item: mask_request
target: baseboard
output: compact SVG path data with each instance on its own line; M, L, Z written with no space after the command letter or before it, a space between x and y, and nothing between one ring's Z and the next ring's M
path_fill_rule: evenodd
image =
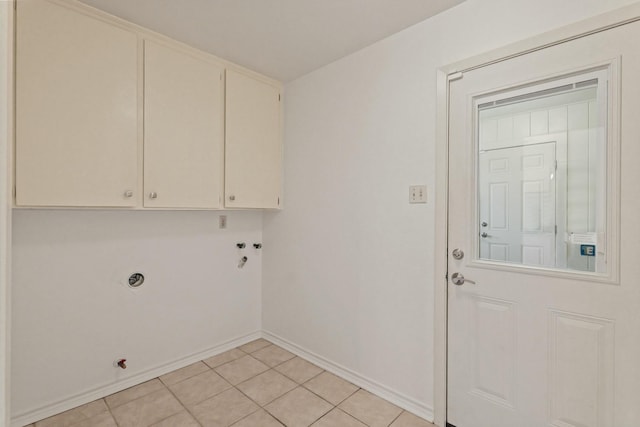
M268 331L262 331L249 334L226 342L201 352L190 355L173 362L155 367L116 383L107 384L75 395L53 403L12 417L11 427L21 427L74 408L123 390L202 360L216 355L262 337L315 364L322 368L343 378L364 389L385 399L403 409L431 422L434 420L433 408L364 376L290 342Z
M342 366L286 340L268 331L263 331L262 337L280 346L302 358L307 360L328 371L343 378L364 389L376 395L385 399L401 408L418 416L430 422L434 422L434 413L432 408L416 400Z
M104 385L78 394L53 403L12 417L11 422L11 427L21 427L29 424L107 396L152 379L202 360L216 355L262 337L262 333L258 331L234 339L200 352L187 356L175 361L155 367L118 382Z

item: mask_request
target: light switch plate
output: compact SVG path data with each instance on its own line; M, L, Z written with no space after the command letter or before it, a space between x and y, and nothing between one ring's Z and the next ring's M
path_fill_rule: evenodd
M427 203L427 189L426 185L415 185L409 187L409 203L413 204L418 203Z

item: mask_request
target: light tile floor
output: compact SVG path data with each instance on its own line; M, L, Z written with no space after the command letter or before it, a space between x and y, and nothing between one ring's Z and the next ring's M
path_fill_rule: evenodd
M433 427L433 425L354 385L263 339L258 339L242 346L93 402L35 423L28 427L200 427L309 427Z

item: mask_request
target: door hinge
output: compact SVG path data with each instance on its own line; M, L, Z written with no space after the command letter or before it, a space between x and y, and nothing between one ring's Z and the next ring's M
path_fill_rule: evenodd
M15 199L17 195L17 189L15 185L13 187L13 198Z
M448 272L446 272L445 274L445 278L448 282Z
M457 80L463 78L463 73L461 72L453 72L455 73L451 73L447 76L448 80L448 81L452 81Z
M278 207L280 204L280 199L278 196L277 201Z
M278 94L278 100L281 101L281 94Z
M555 168L556 172L558 168L558 162L559 161L555 160Z
M555 233L557 236L558 232L558 227L559 226L555 225Z

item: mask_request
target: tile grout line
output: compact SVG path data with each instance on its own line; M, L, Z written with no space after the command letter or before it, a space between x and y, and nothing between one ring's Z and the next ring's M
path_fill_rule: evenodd
M149 380L120 391L104 397L98 400L104 400L105 404L110 412L120 407L143 398L160 390L156 390L152 391L123 403L111 408L109 404L107 403L106 398L124 392L128 390L146 383L151 382L157 379L164 388L167 388L165 384L158 378L160 377L156 377Z
M245 354L244 355L229 361L223 363L216 366L217 367L212 367L202 360L201 362L202 362L212 370L216 371L215 370L220 367L226 365L235 361L245 356L250 354L242 350L238 347L231 349L226 352L220 353L219 355L229 352L233 350L238 350ZM218 356L217 354L216 356L212 356L211 358Z
M155 378L159 380L164 386L168 388L171 385L175 385L183 382L194 377L206 372L207 371L203 371L196 374L189 376L178 381L172 384L168 384L164 382L165 381L161 379L161 376ZM214 368L212 368L203 361L205 360L200 360L177 370L168 373L163 375L162 376L165 376L178 371L181 369L184 369L194 365L200 363L204 364L207 368L208 370L212 370Z
M238 347L237 349L244 352L246 356L249 356L268 367L268 369L254 375L235 385L230 383L232 387L252 402L256 404L259 408L234 422L230 427L232 427L243 420L262 410L280 423L286 425L280 420L268 411L265 407L267 405L288 393L288 392L266 403L264 406L242 391L238 386L270 371L273 371L284 376L285 375L275 370L276 367L292 359L293 357L273 366L270 366L266 363L251 355L274 344L267 340L264 340L271 343L252 352L247 352ZM226 363L230 363L241 358L238 358ZM216 373L226 380L221 374L216 371ZM301 386L291 378L297 386ZM215 367L211 369L215 371ZM224 364L219 366L226 365Z
M313 425L317 423L324 418L327 417L330 412L333 412L333 410L337 410L343 413L350 418L362 424L367 427L371 427L369 425L365 423L361 420L352 415L340 408L337 405L328 412L312 423L309 427L313 427Z
M166 386L167 389L171 394L180 404L189 415L195 420L198 425L203 426L200 422L187 406L187 405L182 402L168 386ZM165 420L179 413L178 411L178 413L170 415L170 416L158 421L153 424L156 424Z
M300 385L302 385L307 382L310 381L325 372L329 372L321 368L321 372L318 372L320 373L314 375L306 380L302 383L298 383L294 378L292 378L285 373L284 372L276 371L277 372L281 374ZM296 356L302 360L306 360ZM281 365L285 363L287 362L283 362ZM288 359L290 360L288 361L292 360L294 359Z
M267 409L263 408L267 414L268 414L271 416L279 423L283 426L287 427L286 423L275 415L268 411Z
M334 409L338 409L340 410L349 416L355 419L363 424L368 427L368 423L367 425L363 420L361 420L354 415L339 407L340 403L341 404L351 397L359 391L363 389L359 387L356 390L340 401L338 404L334 405ZM309 389L303 385L300 385L310 392L320 398L326 401L327 400L323 398L313 391ZM328 411L326 415L325 413L321 418L322 418L328 414ZM334 404L330 402L329 402L328 403L332 405ZM318 421L317 419L314 423Z
M246 356L250 356L250 353L248 353L238 347L227 351L237 350L241 351L245 355L216 366L215 368L207 364L204 359L200 361L211 371L212 371L230 385L230 388L224 390L212 396L210 396L201 401L191 406L195 406L205 401L215 397L231 389L235 389L258 405L258 410L252 412L234 423L235 424L243 419L263 408L258 403L253 401L249 396L247 396L239 389L218 372L217 373L216 368L226 365ZM202 425L195 415L191 411L186 404L181 401L177 395L165 384L166 387L185 409L186 412L190 414L199 425ZM177 384L205 373L206 371L185 379L174 384ZM258 374L245 381L251 379L260 374ZM220 354L226 353L224 352ZM166 419L171 417L167 417Z
M195 403L191 406L195 406L205 401L215 397L231 389L235 389L248 398L244 393L231 383L215 369L236 361L239 359L251 355L238 347L235 348L227 351L237 350L241 351L244 355L239 357L216 366L217 367L212 367L205 362L203 358L200 362L207 366L208 370L184 379L172 385L175 385L192 378L210 371L214 372L217 375L230 386L230 387L212 396L210 396L199 402ZM187 413L191 415L196 422L201 426L202 425L194 413L190 410L188 405L181 400L168 385L163 382L163 384L183 407ZM234 424L256 412L257 412L257 409L234 423ZM253 402L258 405L259 411L262 407L257 402ZM165 420L177 414L174 414L158 422ZM224 354L224 352L219 354Z
M79 425L79 424L101 415L104 413L109 413L110 415L116 423L116 425L118 424L110 410L110 409L106 402L105 398L101 398L94 401L102 400L107 410L105 411L86 418L85 420L81 420L69 425L68 427L73 427ZM36 421L25 426L25 427L36 426L36 424L41 422L52 417L49 417L44 419ZM64 411L67 412L72 411L88 404L87 404L74 408L73 408L68 411ZM63 414L65 412L51 416L54 417ZM88 403L93 403L92 401Z
M280 423L286 426L286 424L269 411L266 406L298 388L301 387L307 390L303 385L305 383L300 383L294 379L275 369L276 368L292 360L297 357L294 353L287 352L293 355L292 357L272 366L269 365L263 361L253 356L252 357L262 363L269 367L269 369L253 376L234 386L237 390L253 402L257 404L260 409L251 413L232 424L232 426L246 418L247 418L260 410L263 410L275 419ZM283 376L293 382L297 386L292 389L262 405L241 390L238 385L242 384L256 378L258 376L266 373L272 371ZM306 380L305 382L307 382L326 371L322 370L321 372ZM246 354L250 355L270 346L266 346L251 353ZM327 413L331 411L337 407L328 401L327 403L333 406ZM318 421L318 420L326 415L326 413L319 418L315 420L312 424ZM324 401L326 400L312 392L315 395ZM271 343L271 345L281 348L275 344ZM300 359L310 363L304 359L300 358Z
M312 422L309 426L310 427L317 423L319 421L326 416L335 409L338 407L330 403L332 406L328 411L324 413L319 417Z
M168 391L178 402L186 411L190 413L182 402L175 395L172 391L160 378L160 376L148 381L153 381L154 379L158 379L164 389ZM113 408L113 410L139 400L152 394L161 391L161 389L159 389L129 401L123 404L117 406ZM106 398L103 398L108 409L114 420L118 426L120 425L117 420L110 407L106 402ZM154 424L161 422L175 415L180 412L175 413L170 415L155 422Z
M357 418L353 415L342 409L337 407L337 408L351 418L357 421L362 423L364 425L368 427L370 427L369 424L367 424L363 421Z
M109 405L107 404L106 399L107 398L102 398L106 407L107 407L107 410L111 416L113 420L116 425L116 427L120 427L120 425L113 413Z
M294 388L275 398L268 402L263 406L245 393L235 385L236 386L232 386L237 389L239 392L245 396L259 407L258 411L261 409L276 419L282 424L286 426L286 424L276 417L276 416L266 409L266 406L284 396L302 385L291 379L296 385ZM266 371L264 371L238 384L239 385L267 372L272 371L280 373L273 368L271 368ZM234 423L235 424L255 413L255 411Z
M294 388L268 403L267 405L274 402L299 388L301 388L309 392L323 401L330 405L332 408L327 411L327 412L322 414L319 418L315 419L309 426L315 423L320 419L337 407L337 406L318 395L312 391L303 386L303 384L296 383L297 387ZM286 426L286 424L278 419L277 417L265 408L262 408L266 411L279 421Z
M157 380L161 384L163 388L169 392L177 401L183 408L186 412L190 414L199 425L201 425L199 421L195 417L189 410L185 404L181 401L164 381L160 377L156 377L146 382ZM145 394L113 408L116 409L120 407L139 400L161 390L160 389ZM112 409L106 402L106 397L102 398L117 426L120 426L115 416L112 411ZM203 373L208 372L203 370L203 372L190 376L179 381L171 385L178 384L182 382L192 378ZM161 422L179 413L180 411L154 422L154 424ZM209 371L214 370L201 360L199 362L205 365ZM193 364L198 363L197 361ZM137 386L133 386L132 388ZM126 389L122 391L126 391Z
M392 425L405 411L406 410L402 410L388 425L388 427Z
M348 397L341 402L340 404L347 400L347 399L351 397L359 391L362 390L382 400L387 403L393 404L385 399L382 398L373 393L372 393L365 389L359 387L358 390L357 390ZM389 427L405 412L407 412L403 409L398 407L401 411L397 416L392 419L392 421L385 427ZM360 419L346 410L339 408L352 417L366 425L367 425L366 422Z
M333 405L333 403L328 401L324 398L312 390L311 390L304 385L305 384L310 381L312 380L310 379L304 383L299 385L304 388L308 391L320 398L326 401L330 404ZM341 404L359 391L363 389L357 386L356 385L357 389L351 393L337 404L333 406L337 407ZM348 381L343 379L345 381L351 384L353 384ZM329 371L325 371L323 372L327 372ZM341 379L343 378L337 377ZM347 411L342 410L345 412Z
M199 361L207 367L209 371L212 371L230 385L231 387L192 405L195 406L205 401L215 397L229 390L234 389L239 392L257 405L258 409L248 414L244 417L234 422L232 425L235 424L243 419L248 417L261 409L265 409L257 402L256 402L244 393L235 385L229 382L226 378L216 371L216 368L226 365L246 356L250 356L251 354L237 347L227 351L238 350L245 354L244 355L219 365L214 368L207 364L204 360ZM163 382L163 384L178 401L182 405L186 412L190 414L199 425L203 426L186 404L182 402L178 396L171 390L169 386ZM207 372L206 370L200 373L184 379L172 385L178 384L182 382ZM267 372L273 368L271 368L258 374L242 382L248 381L265 372ZM174 414L158 422L165 420L177 414ZM260 361L258 359L254 358L253 359ZM266 346L262 348L268 347ZM255 351L261 350L259 349Z
M333 406L333 408L319 418L312 422L311 425L315 424L321 419L325 417L328 413L335 409L339 409L340 410L352 418L358 421L367 426L368 426L364 421L351 414L345 410L339 408L339 404L340 405L363 388L356 386L358 388L350 394L335 405L331 402L329 402L321 396L312 390L305 386L308 382L328 371L323 369L321 372L302 383L298 383L292 377L290 379L297 383L299 386L310 392L319 398ZM272 367L271 369L275 369L276 367L281 365L297 357L304 361L313 365L318 366L311 362L301 357L294 354L294 357L286 360ZM389 427L406 411L401 408L401 412L389 423L387 427ZM333 375L334 375L340 379L349 383L354 384L349 381L335 374L328 372ZM294 389L273 400L272 402L296 389ZM258 350L254 351L254 353L268 347L268 345ZM288 376L282 372L276 371L281 374L288 378ZM279 347L274 342L270 344ZM265 341L270 342L266 338ZM378 396L374 394L377 398ZM292 354L294 353L288 352Z
M248 417L261 410L261 409L266 411L259 403L254 401L251 397L247 395L241 390L236 386L231 386L244 396L254 403L258 406L258 409L250 413L234 422L233 423L230 427L231 427L236 424ZM254 378L256 377L251 377Z
M276 370L275 368L299 356L294 355L292 357L273 366L270 366L261 360L253 356L252 357L262 363L269 367L269 369L253 376L236 385L232 385L236 389L250 400L258 405L259 409L249 414L232 424L232 426L257 412L261 409L285 426L287 425L275 415L265 407L300 387L310 392L333 407L331 409L312 422L310 425L315 423L337 407L312 391L303 386L307 382L327 371L324 370L308 379L304 383L300 383L294 379L289 377L285 374ZM239 385L256 378L258 376L268 372L273 371L278 374L282 375L295 383L297 386L290 390L266 403L264 406L257 402L237 387ZM251 353L246 353L250 356L254 353L268 347L266 346ZM311 363L302 358L299 359ZM271 345L276 345L272 343ZM350 394L347 398L351 396Z
M316 423L335 409L338 409L346 414L350 417L366 425L365 423L354 416L343 410L337 407L343 402L362 389L356 386L358 388L335 405L313 391L309 389L304 385L315 378L328 371L320 368L322 371L301 383L281 372L275 369L276 368L292 360L297 357L306 362L316 366L318 366L292 353L288 352L294 356L281 362L271 366L253 355L253 354L266 348L272 345L278 347L276 344L272 343L269 345L265 346L250 353L246 352L244 353L270 368L265 371L261 372L237 384L231 386L254 403L260 408L233 423L232 426L261 410L263 410L283 425L287 425L275 415L270 412L266 407L268 405L292 392L299 387L300 387L332 406L329 410L313 421L310 426ZM296 384L296 387L277 397L268 402L263 406L241 390L238 386L255 378L260 375L270 372L268 371L273 371L284 376L292 381ZM240 358L227 362L228 364ZM237 349L244 352L245 351L239 348ZM215 372L215 368L212 368Z

